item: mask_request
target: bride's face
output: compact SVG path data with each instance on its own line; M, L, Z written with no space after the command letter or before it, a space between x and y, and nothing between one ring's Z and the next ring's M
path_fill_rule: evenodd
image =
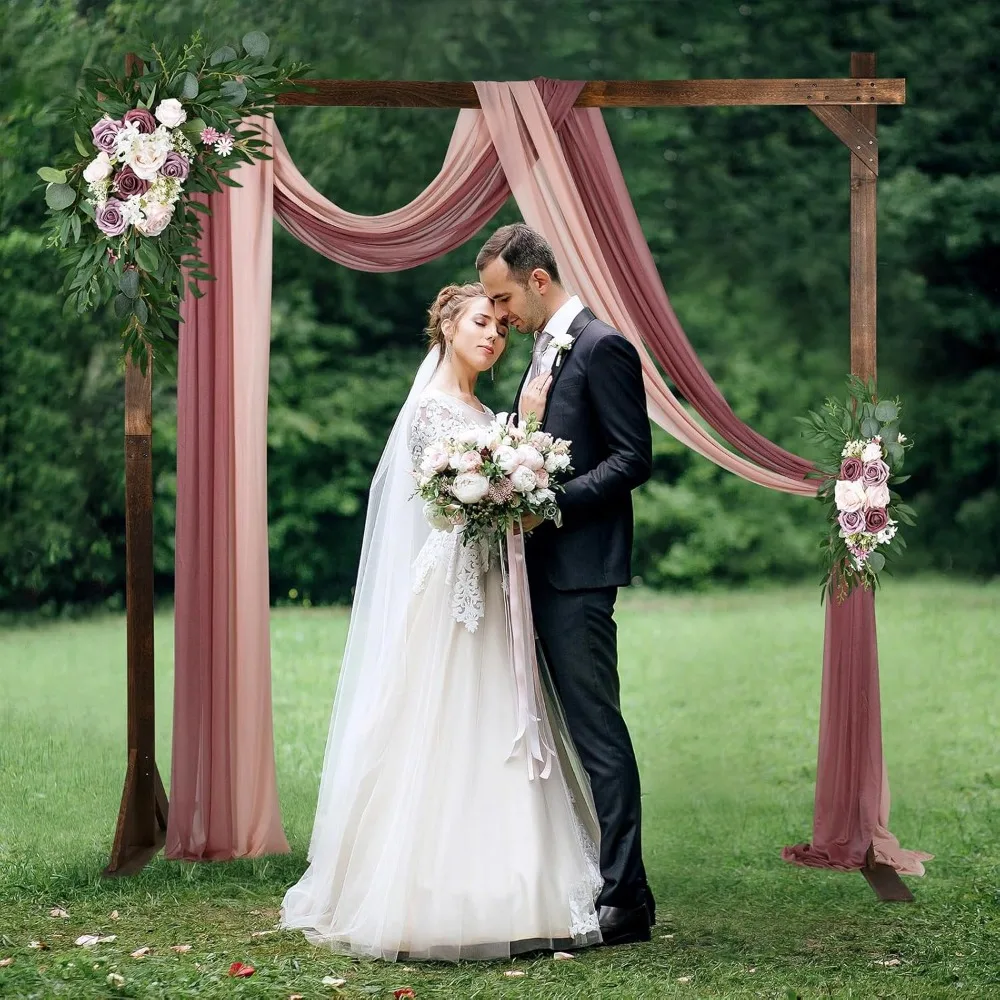
M452 323L447 324L444 331L456 360L477 372L485 371L493 366L503 353L506 346L506 331L498 327L492 303L488 297L482 296L469 300Z

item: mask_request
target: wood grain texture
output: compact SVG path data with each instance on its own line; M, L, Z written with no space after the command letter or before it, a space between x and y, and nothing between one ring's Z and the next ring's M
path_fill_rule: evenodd
M820 106L812 105L809 110L826 125L863 164L876 175L878 174L878 144L876 136L862 125L849 108L829 105Z
M900 105L905 103L905 79L825 79L662 80L656 81L591 81L586 83L576 103L576 107L655 107L763 105ZM340 80L300 80L302 89L278 96L278 105L437 108L476 108L480 107L474 84L469 82Z
M877 176L856 155L850 157L850 312L851 334L851 372L865 379L876 376L877 232ZM875 53L851 53L851 74L863 78L872 77L876 71ZM877 109L869 105L849 109L857 122L874 137L877 129Z

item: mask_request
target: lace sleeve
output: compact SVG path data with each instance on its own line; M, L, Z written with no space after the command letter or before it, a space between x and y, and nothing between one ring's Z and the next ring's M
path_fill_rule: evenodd
M419 401L409 432L409 450L414 469L419 466L425 448L432 443L445 437L453 435L464 429L466 423L459 414L442 400L433 396L426 396Z

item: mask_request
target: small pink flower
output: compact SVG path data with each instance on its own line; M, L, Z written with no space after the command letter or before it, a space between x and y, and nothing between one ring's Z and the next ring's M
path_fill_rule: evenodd
M205 127L200 134L200 139L203 144L209 145L213 145L221 138L221 134L213 127Z

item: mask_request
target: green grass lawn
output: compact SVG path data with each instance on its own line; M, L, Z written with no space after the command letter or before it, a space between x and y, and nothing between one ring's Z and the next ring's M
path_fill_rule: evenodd
M14 960L0 971L1 997L384 997L407 985L421 998L730 997L1000 997L1000 697L1000 585L977 586L941 578L888 584L878 601L885 746L893 790L892 828L905 845L936 853L925 878L908 880L918 896L915 905L879 905L860 875L798 869L780 861L781 846L809 838L815 765L823 616L814 587L721 595L664 598L641 590L619 602L623 698L643 774L645 857L661 915L652 944L582 953L573 962L539 958L510 963L406 966L351 960L313 949L297 934L272 932L283 892L302 872L347 614L336 610L279 610L273 617L274 699L279 789L293 855L227 865L156 862L132 879L103 880L122 785L124 758L124 619L119 617L0 630L0 957ZM157 619L159 762L168 783L172 623L166 614ZM117 937L88 951L73 944L85 932ZM236 981L226 973L236 959L255 965L256 975ZM347 979L342 990L321 983L324 975ZM143 960L128 957L141 946L153 949ZM68 919L49 917L56 905L68 910Z

